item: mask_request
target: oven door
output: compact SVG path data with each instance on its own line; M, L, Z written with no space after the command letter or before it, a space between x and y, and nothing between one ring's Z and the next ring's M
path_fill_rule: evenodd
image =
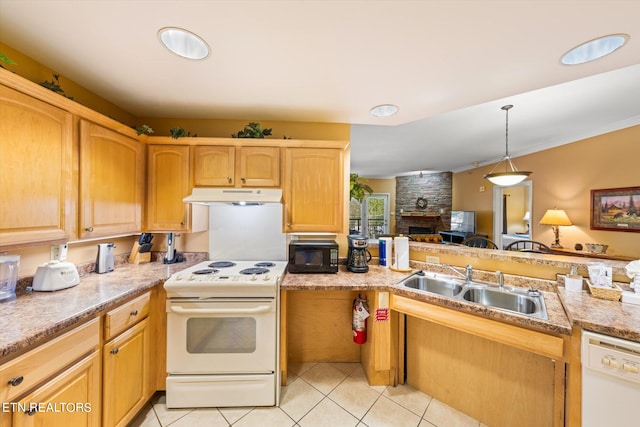
M171 374L214 374L237 373L272 373L276 370L277 334L277 299L262 299L222 300L218 299L202 300L193 299L185 300L169 299L167 303L167 371Z

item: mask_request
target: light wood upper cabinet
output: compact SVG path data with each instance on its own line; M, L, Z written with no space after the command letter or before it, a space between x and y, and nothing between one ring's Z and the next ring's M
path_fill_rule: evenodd
M283 191L285 214L285 224L284 231L289 232L322 232L343 233L345 220L343 216L345 199L344 164L343 150L339 149L317 148L288 148L285 152L284 179Z
M0 246L37 242L43 242L70 238L75 235L77 203L77 169L73 167L73 118L71 114L0 84L0 169L2 174L0 185Z
M280 183L280 149L276 147L251 146L247 147L219 146L196 146L194 150L194 186L259 187L278 187Z
M80 193L79 238L87 238L138 232L142 229L141 216L144 182L144 154L143 147L137 140L82 119L80 125Z
M237 162L236 184L239 180L239 186L256 187L278 187L280 184L280 149L277 147L264 147L257 146L253 147L242 147L238 149L239 154Z
M190 194L192 187L190 153L191 147L176 145L149 145L147 153L147 196L146 227L147 231L183 231L194 232L203 231L208 228L208 207L201 205L194 205L185 203L181 200Z
M196 146L194 149L194 182L195 186L223 186L234 187L235 154L235 148L228 146Z

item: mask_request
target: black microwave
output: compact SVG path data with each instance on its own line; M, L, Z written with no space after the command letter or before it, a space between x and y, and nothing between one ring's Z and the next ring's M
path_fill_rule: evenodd
M338 245L335 241L323 240L298 240L292 241L289 245L289 256L288 271L291 273L338 273Z

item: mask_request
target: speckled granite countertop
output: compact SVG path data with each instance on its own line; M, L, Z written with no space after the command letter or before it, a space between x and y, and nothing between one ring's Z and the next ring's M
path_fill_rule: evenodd
M398 272L375 265L370 265L368 273L350 273L345 266L340 266L338 274L287 274L281 284L281 290L349 290L353 291L372 290L388 291L417 300L492 319L545 332L555 333L567 335L571 334L571 326L557 294L547 290L553 290L553 286L547 281L539 279L526 280L527 285L544 291L544 297L549 319L545 320L531 318L526 316L512 314L459 300L410 289L396 284L411 272ZM515 276L505 275L505 285L524 286L523 280ZM490 282L488 274L481 272L474 272L474 279ZM411 262L411 266L414 270L425 269L425 263ZM444 270L440 270L445 274L452 274Z
M572 324L583 329L637 342L640 342L640 305L631 304L595 298L588 291L576 292L567 291L560 286L558 292Z
M201 260L196 258L182 263L165 265L160 262L154 262L143 264L118 264L112 273L100 274L88 274L81 277L80 284L74 287L53 292L33 292L21 295L14 300L0 303L0 317L2 324L0 331L0 363L17 352L21 352L29 346L44 342L61 331L94 317L99 313L114 306L163 282L173 273L195 264Z
M397 272L374 265L370 265L370 271L364 274L350 273L343 264L338 274L286 274L281 284L281 290L389 290L399 295L516 325L551 333L570 334L572 325L596 332L640 342L640 306L597 299L586 292L579 293L567 292L561 286L555 293L555 281L505 275L505 284L509 286L530 286L544 291L549 320L539 320L500 311L461 301L400 287L396 283L407 276L409 272ZM206 257L196 256L183 263L170 265L154 262L140 265L118 264L113 272L105 274L87 274L82 276L80 285L69 289L53 292L38 292L23 294L14 300L0 303L0 318L4 324L0 331L0 363L24 351L30 346L42 343L64 330L91 318L163 282L172 274L206 259ZM421 269L452 274L443 267L439 270L432 264L410 262L413 270ZM494 272L474 271L474 280L494 282Z

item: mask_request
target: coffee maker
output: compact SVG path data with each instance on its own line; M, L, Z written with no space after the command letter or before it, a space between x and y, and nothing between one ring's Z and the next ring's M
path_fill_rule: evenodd
M371 255L367 249L368 244L368 240L365 236L359 235L348 235L347 269L352 272L359 273L369 272L367 263L371 260Z

